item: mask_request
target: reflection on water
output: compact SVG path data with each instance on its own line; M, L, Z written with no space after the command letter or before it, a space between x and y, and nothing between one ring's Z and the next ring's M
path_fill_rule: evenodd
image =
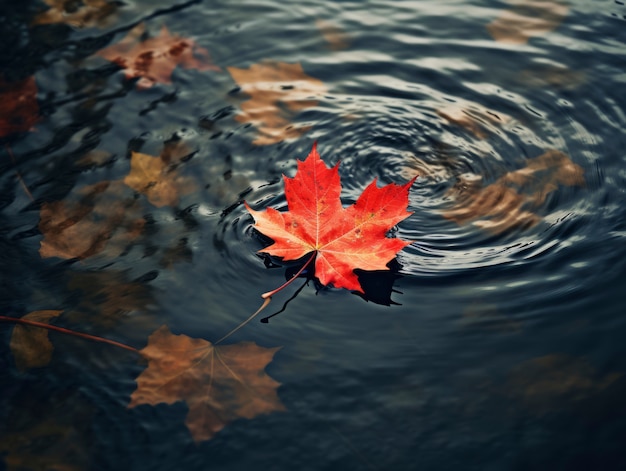
M277 469L624 469L625 323L621 314L625 270L624 152L624 5L591 5L584 1L311 2L295 5L272 1L212 2L26 1L0 7L7 44L0 51L0 261L0 316L31 319L127 343L132 351L2 321L0 357L0 469ZM293 267L264 262L255 253L268 243L256 234L242 200L257 208L286 208L281 174L291 177L315 140L328 165L341 161L342 201L348 206L375 177L381 186L420 176L410 192L409 216L390 235L414 242L402 251L387 278L358 271L357 276L377 294L361 298L349 292L307 284L270 323L249 322L218 348L256 345L251 361L220 363L211 344L245 320L261 303L257 294L279 286ZM165 369L197 354L207 363L176 376L189 398L156 385L149 398L130 405L149 360L136 355L162 327L200 347L164 356ZM240 411L212 429L205 413L226 404ZM270 402L260 404L251 386L257 381L269 391ZM215 367L223 365L223 382L214 384ZM297 289L275 299L277 310Z

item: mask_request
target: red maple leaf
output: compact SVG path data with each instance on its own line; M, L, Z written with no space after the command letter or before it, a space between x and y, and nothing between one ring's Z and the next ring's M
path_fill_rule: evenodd
M408 205L408 192L415 178L403 185L390 184L378 189L375 180L366 188L354 204L344 208L340 200L341 186L337 165L329 169L321 159L314 144L312 150L304 161L298 161L297 175L293 178L283 177L289 211L283 212L268 207L265 211L254 211L248 204L244 204L255 220L255 228L263 234L273 239L275 243L260 251L289 260L295 260L315 251L315 273L322 284L364 292L353 269L374 270L388 270L387 264L403 248L412 242L387 237L387 232L395 225L413 213L405 211Z

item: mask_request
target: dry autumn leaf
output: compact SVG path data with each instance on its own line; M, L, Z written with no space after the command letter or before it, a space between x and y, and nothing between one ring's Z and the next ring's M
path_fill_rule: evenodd
M145 32L145 25L141 23L134 28L120 42L98 51L97 55L117 64L124 69L126 79L139 78L137 84L138 88L148 88L157 83L170 84L172 74L177 66L190 69L219 71L221 69L211 63L209 52L205 49L196 45L195 41L175 35L171 35L165 25L158 36L141 41L141 38Z
M192 152L185 144L179 141L166 144L159 157L132 151L131 162L131 171L124 179L124 183L138 192L146 195L149 201L157 207L168 206L177 206L180 196L195 191L195 186L192 180L179 174L177 168L185 157L189 156Z
M39 116L39 109L36 97L37 93L37 89L35 80L32 76L18 82L6 82L0 76L0 138L8 136L13 133L29 131L37 121Z
M354 270L389 270L387 265L399 251L412 242L387 237L387 232L395 225L413 213L407 211L409 189L417 177L402 185L390 184L378 189L375 180L366 188L355 203L347 208L343 207L340 198L341 189L338 165L329 169L321 159L315 146L304 161L298 161L298 171L294 178L284 177L285 190L289 211L280 212L272 208L261 211L252 210L246 202L245 206L255 219L255 229L274 240L273 244L260 251L289 260L296 260L311 253L315 254L315 274L322 284L363 292L362 287Z
M14 326L10 342L10 347L14 357L17 368L23 371L32 368L46 366L50 361L52 354L54 348L48 337L48 330L42 328L26 325L18 324ZM42 323L46 323L58 316L64 311L61 310L43 310L32 312L23 316L23 319Z
M460 224L471 222L477 226L497 234L504 232L514 227L529 227L538 223L542 218L528 209L538 207L544 203L548 194L558 189L559 185L568 186L584 186L584 170L570 160L567 155L557 150L550 150L539 156L529 160L524 168L507 173L496 181L485 187L480 187L480 178L461 177L449 194L457 200L455 206L443 213L443 216Z
M300 63L292 64L279 62L267 61L260 64L253 64L247 69L232 67L227 68L234 80L250 98L241 105L241 113L236 116L236 120L243 123L251 123L256 126L259 136L252 142L257 145L267 145L277 143L287 139L298 138L310 128L294 125L289 121L295 116L295 112L318 105L317 98L326 92L326 88L322 81L306 75Z
M517 44L524 44L532 37L543 35L557 28L568 13L569 9L567 5L559 1L535 0L507 0L514 8L502 11L499 17L487 25L487 30L496 41Z
M263 348L252 342L243 342L231 345L217 346L206 340L172 334L165 325L149 336L148 345L140 352L148 361L148 367L137 377L137 389L132 393L129 408L144 404L155 405L161 403L170 404L184 400L189 408L186 420L187 427L196 442L210 439L227 424L239 418L250 419L262 414L285 410L277 395L279 383L266 374L264 369L271 361L278 348Z
M118 9L118 2L103 0L43 0L50 8L36 16L33 22L34 25L52 24L63 23L76 28L92 27L95 26L100 27L105 26L111 22L112 16Z
M39 252L42 257L76 258L84 259L102 252L111 257L117 256L125 250L129 243L141 234L145 222L139 212L139 207L136 200L126 186L119 182L105 181L82 188L77 194L65 201L45 203L41 206L39 228L43 236Z

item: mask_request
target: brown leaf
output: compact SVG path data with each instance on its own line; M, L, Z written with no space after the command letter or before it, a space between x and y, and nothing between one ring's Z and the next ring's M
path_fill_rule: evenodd
M166 326L162 326L149 337L148 345L140 352L148 361L148 366L137 379L137 389L132 393L129 408L144 404L155 405L161 403L170 404L185 400L189 409L185 423L196 442L210 439L229 422L239 418L252 418L259 415L285 410L275 391L280 384L266 374L264 369L271 361L278 348L263 348L249 341L231 345L216 346L205 340L172 334Z
M269 61L259 64L253 64L247 69L228 67L228 71L245 94L251 97L241 105L242 114L237 115L236 120L243 123L252 123L258 128L259 136L252 142L257 145L267 145L277 143L283 140L299 137L310 128L303 126L294 126L290 121L297 111L316 106L318 102L314 97L319 96L326 92L326 87L321 81L305 74L300 63L292 64Z
M38 119L39 111L38 105L36 97L37 93L36 83L34 77L30 77L18 82L6 82L0 76L0 138L19 132L24 132L29 131Z
M159 36L141 41L140 40L145 31L145 24L141 23L134 28L118 43L101 50L96 54L117 64L124 69L126 79L141 77L136 85L140 88L148 88L157 83L171 84L171 76L176 67L191 68L203 71L209 70L220 71L219 67L211 64L209 51L196 45L195 41L175 35L171 35L164 25Z
M502 11L499 17L487 25L487 30L496 41L517 44L525 44L531 37L543 35L557 28L568 13L569 7L560 1L534 0L508 0L513 5L512 9Z
M48 330L39 327L17 324L14 328L11 336L10 345L16 364L17 368L23 371L28 369L46 366L50 362L52 354L54 348L48 337ZM42 310L32 312L23 316L23 319L44 323L48 323L52 319L59 316L63 311L61 310Z
M111 257L117 256L124 251L130 242L141 234L145 221L140 216L137 203L125 185L120 182L105 181L85 187L66 201L60 201L43 204L40 211L39 229L43 236L39 253L43 257L77 258L84 259L102 252Z
M76 28L93 27L102 27L107 25L111 22L113 14L117 11L118 7L117 2L110 2L106 0L43 0L50 8L44 12L37 15L32 23L36 25L63 23Z
M515 227L531 227L542 219L528 209L539 207L544 203L548 194L558 189L558 185L569 186L584 186L583 169L571 161L567 155L557 150L550 150L528 161L526 167L506 174L493 183L485 187L480 187L480 178L460 177L455 187L449 192L449 196L456 197L458 201L453 208L444 212L443 216L460 224L471 222L477 226L495 233L501 233Z
M131 163L131 171L124 179L124 183L138 192L145 194L150 202L157 207L168 206L177 206L180 195L191 193L196 189L192 179L178 175L177 168L182 158L188 156L191 152L187 146L178 141L172 144L166 144L159 157L137 152L132 152Z

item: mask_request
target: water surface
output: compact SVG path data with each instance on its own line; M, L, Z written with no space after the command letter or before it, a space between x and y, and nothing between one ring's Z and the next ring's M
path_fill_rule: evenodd
M1 315L19 317L40 309L63 311L52 323L143 348L150 334L165 323L174 333L215 341L247 318L261 303L260 295L285 281L285 267L257 255L267 242L252 229L253 221L241 202L287 210L281 175L292 176L316 140L321 157L331 166L340 161L344 204L352 204L369 182L402 183L419 174L410 192L410 217L393 229L392 236L415 241L400 253L394 286L368 302L347 291L308 285L268 324L252 321L224 343L252 341L263 347L281 347L265 371L280 384L277 394L286 411L232 421L209 440L195 440L185 425L186 402L127 408L143 365L135 353L51 332L52 357L38 368L20 368L11 342L14 326L2 323L0 415L3 465L7 469L272 470L397 469L624 469L626 428L623 299L626 252L624 208L626 127L626 8L622 2L370 1L242 2L125 2L80 17L67 11L46 22L44 3L25 1L0 13L7 46L0 54L3 81L16 86L34 78L37 109L3 127L0 166ZM138 41L157 37L165 25L170 34L190 39L206 67L176 67L169 83L134 80L99 52L135 33ZM172 192L134 188L129 183L133 151L164 158L176 176ZM75 222L80 204L90 207L78 231L57 225L60 214ZM276 297L267 314L278 311L296 288Z

